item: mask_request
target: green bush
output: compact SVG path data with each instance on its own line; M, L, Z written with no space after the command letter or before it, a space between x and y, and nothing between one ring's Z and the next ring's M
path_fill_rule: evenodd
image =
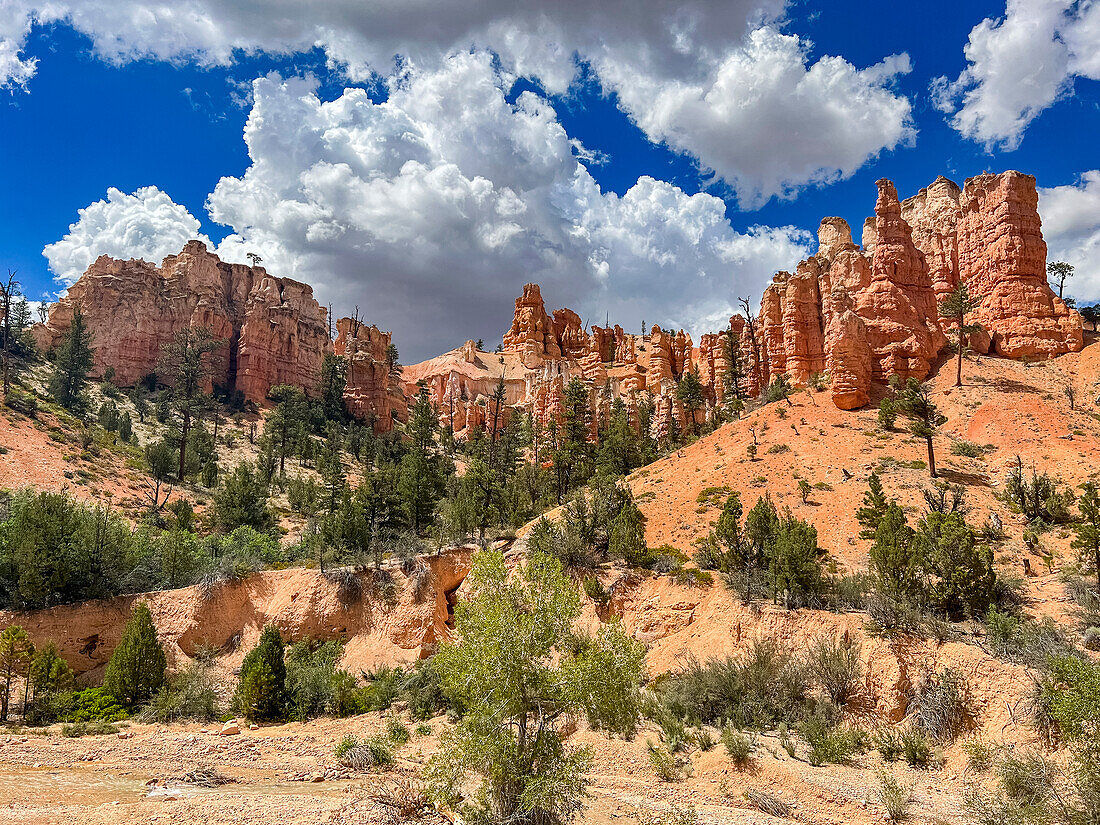
M951 449L951 453L955 455L967 457L980 458L984 453L983 448L978 444L968 441L960 439L952 442Z
M872 743L885 762L895 762L905 754L905 740L903 734L894 728L887 725L884 725L876 730L872 736Z
M284 660L284 644L279 630L272 624L264 627L257 645L245 657L241 667L239 683L233 699L233 709L249 721L283 721L287 716L289 701L286 685L287 670Z
M126 706L133 707L148 701L165 682L166 664L166 655L159 642L147 603L139 602L133 608L120 640L113 652L104 672L104 689Z
M220 701L213 669L213 657L210 651L200 651L192 661L153 696L142 716L161 723L167 723L190 719L202 721L215 721L221 714Z
M808 676L805 666L772 640L755 642L744 659L716 659L704 664L692 660L679 672L669 677L661 687L666 704L693 722L714 724L728 721L740 728L760 730L773 728L781 722L792 723L801 718L812 704L808 698Z
M61 734L67 738L78 738L88 736L99 736L116 735L120 730L118 726L104 720L88 721L62 725Z
M867 746L867 735L858 728L839 725L820 712L809 716L798 725L798 730L809 746L808 760L812 766L820 766L829 763L847 763L854 756L864 752Z
M755 747L755 737L727 726L722 732L722 741L727 753L735 764L742 765L747 763Z
M58 696L56 703L56 717L63 722L82 723L98 721L115 722L129 718L129 712L114 696L101 687L63 693Z
M335 755L341 765L357 770L385 769L394 763L394 755L392 749L388 741L379 735L361 740L353 735L348 735L336 746Z
M914 767L923 768L931 765L934 757L933 747L923 733L915 729L908 729L902 735L903 753L907 763Z
M898 414L896 402L888 398L884 398L880 403L878 414L878 422L880 426L887 430L892 430L896 422Z

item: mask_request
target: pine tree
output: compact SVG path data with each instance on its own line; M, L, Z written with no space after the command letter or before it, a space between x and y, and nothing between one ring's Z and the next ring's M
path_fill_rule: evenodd
M17 679L27 678L29 668L34 652L34 647L26 631L21 626L13 625L0 632L0 721L7 721L12 690ZM24 717L26 711L24 706Z
M3 393L6 398L11 388L11 380L13 375L12 358L20 346L23 333L31 325L31 314L26 300L21 291L19 282L15 280L15 272L9 269L6 281L0 284L0 356L2 356L2 377Z
M715 537L720 544L729 560L728 568L735 569L743 568L748 561L746 554L746 539L741 523L743 509L739 496L735 491L728 496L714 528Z
M964 354L967 348L968 337L981 329L980 325L966 323L967 316L980 305L981 301L977 298L970 296L966 283L960 280L953 291L944 298L939 308L939 314L941 318L954 322L957 339L956 343L957 357L957 370L955 386L962 386L962 370Z
M182 482L185 476L187 447L194 419L206 408L210 400L205 388L215 371L215 355L225 346L226 342L215 338L210 328L200 327L180 331L171 342L162 347L160 367L171 386L170 402L176 413L179 438L178 480Z
M1048 277L1057 282L1058 286L1058 297L1063 298L1065 281L1074 274L1074 266L1066 262L1060 261L1054 261L1047 264L1047 269Z
M927 388L914 378L910 378L902 385L894 376L891 383L897 393L897 411L909 420L909 430L913 435L926 441L930 478L937 478L933 441L934 436L939 428L947 419L939 411L930 398Z
M245 657L240 670L240 679L233 701L234 710L250 721L265 721L278 722L286 718L289 702L286 687L286 667L284 657L284 642L276 625L269 624L264 627L257 645Z
M444 495L444 475L441 458L437 453L435 439L438 429L438 412L426 393L421 393L413 407L406 429L406 434L410 441L407 452L400 462L398 489L405 508L407 520L413 531L419 535L429 524L436 505Z
M348 417L346 406L343 397L346 385L347 363L344 357L329 353L323 357L321 369L320 398L322 409L326 418L331 421L346 421Z
M1076 535L1071 546L1080 552L1083 561L1092 562L1097 579L1097 586L1100 591L1100 487L1092 480L1082 485L1083 493L1078 503L1081 519L1074 527Z
M915 533L907 523L904 513L896 502L892 502L886 507L876 530L873 544L869 552L869 567L876 580L877 588L894 598L909 604L919 604L923 599L922 566L919 548L914 539Z
M876 472L872 472L868 480L868 490L863 497L863 506L856 510L856 518L862 529L859 534L860 539L874 540L878 526L886 510L888 503L883 490L880 478Z
M148 606L140 601L133 609L119 642L112 654L104 672L104 689L126 706L132 707L147 701L165 683L166 661L165 652L159 642Z
M88 375L93 365L94 353L91 343L93 335L88 331L80 306L75 306L69 329L64 335L58 349L53 371L49 383L49 394L64 408L78 415L85 411L87 403L84 392L88 382Z
M698 435L698 429L697 412L704 404L703 388L698 375L695 371L687 371L682 377L676 389L676 396L682 407L691 414L692 428L693 433Z

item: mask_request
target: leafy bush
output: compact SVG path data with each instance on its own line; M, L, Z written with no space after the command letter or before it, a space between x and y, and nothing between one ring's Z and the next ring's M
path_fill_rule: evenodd
M808 760L812 766L820 766L829 763L847 763L852 756L866 751L867 738L863 731L857 728L837 725L823 713L819 712L804 719L798 726L798 730L809 746Z
M212 721L220 717L220 702L212 666L212 657L208 651L200 651L193 660L154 695L142 716L161 723L166 723L189 719Z
M649 760L658 778L666 782L680 781L686 777L687 764L678 759L669 749L659 744L647 741L647 751Z
M706 665L691 660L680 672L673 675L662 685L666 703L694 722L717 723L728 721L738 727L760 730L773 728L780 722L795 722L805 713L810 704L807 697L808 677L805 666L771 640L754 642L743 661L731 658L710 660Z
M906 762L912 766L921 768L931 766L934 754L932 745L920 730L914 729L908 729L902 735L903 752Z
M896 402L888 398L884 398L880 403L878 414L878 423L883 429L892 430L896 422L898 414Z
M114 696L101 687L63 693L58 698L56 704L57 718L65 722L82 723L95 721L116 722L129 718L129 712Z
M589 577L584 580L584 590L586 595L595 603L600 606L607 604L610 600L610 596L598 578L594 577Z
M80 722L62 725L61 734L67 738L78 738L88 736L101 736L116 735L120 730L118 726L105 720L96 720L87 722Z
M1059 480L1051 477L1045 472L1040 474L1033 466L1029 477L1025 474L1022 461L1018 460L1016 465L1010 470L1003 489L1002 497L1012 510L1021 514L1030 522L1053 524L1063 523L1071 520L1070 508L1074 500L1074 495L1071 489L1061 489Z
M812 677L824 690L834 704L844 707L859 688L859 683L862 673L862 666L860 656L861 648L858 642L848 639L839 640L832 637L823 636L814 641L809 648L807 662Z
M872 740L875 748L886 762L895 762L905 754L905 740L903 734L891 726L882 726L873 733Z
M722 732L722 742L729 756L735 764L742 765L747 763L755 746L755 737L729 727Z
M289 702L286 684L287 669L284 659L284 645L279 629L270 624L264 627L258 643L245 657L241 667L239 683L233 699L233 709L250 721L281 721L286 718Z
M980 458L984 453L983 447L973 442L960 439L952 442L951 449L951 454L966 457Z
M981 773L990 769L993 765L997 751L997 747L978 736L974 736L963 743L963 750L967 757L968 768L972 771Z

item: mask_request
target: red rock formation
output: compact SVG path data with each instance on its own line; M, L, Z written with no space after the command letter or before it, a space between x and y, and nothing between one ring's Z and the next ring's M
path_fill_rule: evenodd
M884 381L895 375L904 380L912 376L922 381L929 372L931 362L947 341L938 322L938 309L923 255L913 243L911 230L902 218L896 190L891 182L880 179L878 201L876 205L876 240L872 261L872 279L870 285L856 298L856 312L865 320L869 344L875 356L873 375L876 380Z
M503 337L503 351L518 353L526 367L531 368L537 367L544 359L558 359L562 357L560 346L556 337L553 322L546 312L543 300L537 284L526 284L521 297L516 299L513 322L509 330Z
M961 191L955 183L941 175L929 186L920 190L917 195L906 199L902 204L902 217L911 228L914 245L923 252L934 291L938 301L942 301L957 285L959 277L958 249L956 228L961 215L960 200Z
M347 377L344 398L348 411L358 418L372 423L376 434L392 431L395 420L407 420L408 404L399 377L392 374L387 359L391 336L372 325L367 326L350 318L341 318L337 323L338 335L335 344L335 353L346 358Z
M788 377L794 385L805 385L813 374L823 372L825 368L825 346L821 296L819 290L821 267L817 258L811 258L799 264L795 274L787 280L782 319L785 369Z
M553 328L554 336L563 356L567 358L579 358L589 353L592 348L592 341L589 335L583 330L580 317L571 310L565 308L553 311Z
M991 336L992 349L997 353L1009 357L1049 356L1082 349L1083 343L1081 316L1054 295L1046 280L1046 246L1042 236L1034 177L1010 171L998 175L986 174L967 179L961 198L961 216L957 228L959 275L966 283L971 294L983 301L973 317Z
M117 384L132 385L156 369L162 347L185 329L206 327L226 342L212 383L243 392L250 401L262 402L273 385L293 382L311 394L316 391L322 357L331 346L327 334L326 313L313 298L309 285L269 275L263 268L224 263L199 241L189 241L178 255L166 257L160 267L141 260L116 260L102 255L50 310L48 322L39 334L46 346L54 346L70 327L74 307L79 304L95 340L95 377L113 367Z
M773 282L763 291L758 319L758 343L767 354L767 373L772 376L786 373L786 356L785 333L783 325L784 304L786 299L786 283L791 274L779 271L773 278Z
M830 295L826 314L829 318L826 334L827 368L831 381L831 394L833 402L838 408L847 410L859 408L869 403L872 372L872 353L864 320L854 311L852 300L844 287L838 284Z

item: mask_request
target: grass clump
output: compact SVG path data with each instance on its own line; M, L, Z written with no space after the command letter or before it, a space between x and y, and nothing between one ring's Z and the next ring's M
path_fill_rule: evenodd
M891 772L881 771L878 776L878 786L876 790L876 796L885 809L887 818L893 822L900 822L908 818L908 810L912 800L912 787L904 785Z
M747 764L756 744L755 736L727 727L722 733L722 741L727 753L735 764L741 766Z

